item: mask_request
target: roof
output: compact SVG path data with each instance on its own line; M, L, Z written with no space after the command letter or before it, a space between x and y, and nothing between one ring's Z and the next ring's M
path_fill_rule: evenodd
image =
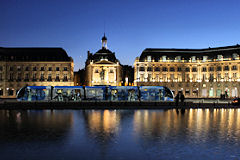
M73 58L69 57L65 50L61 48L0 48L0 58L1 60L12 61L71 61L72 59Z
M115 63L119 61L117 60L114 52L112 52L109 50L103 47L94 54L90 54L88 57L87 61L92 60L95 62L99 62L103 60L107 60L107 61Z
M112 53L112 52L104 47L101 47L103 48L99 50L95 53L97 54L108 53Z
M210 58L216 58L218 54L219 55L222 55L227 58L230 57L232 57L232 54L235 53L240 54L240 45L236 45L232 46L220 47L213 48L195 49L185 49L167 48L146 48L142 53L140 57L140 60L144 60L147 56L153 56L153 58L158 59L162 56L166 56L170 58L175 58L176 56L180 56L186 59L186 58L190 58L192 56L196 56L196 57L201 59L203 56L207 56Z

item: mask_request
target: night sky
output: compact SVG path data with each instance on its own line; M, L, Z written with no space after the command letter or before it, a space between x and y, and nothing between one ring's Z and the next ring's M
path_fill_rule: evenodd
M87 56L87 51L94 53L101 48L101 39L105 30L108 40L108 48L115 53L122 64L133 65L135 58L140 55L145 48L202 48L235 45L240 42L240 0L146 0L144 1L138 0L49 0L0 0L0 47L63 47L74 60L76 70L84 67Z

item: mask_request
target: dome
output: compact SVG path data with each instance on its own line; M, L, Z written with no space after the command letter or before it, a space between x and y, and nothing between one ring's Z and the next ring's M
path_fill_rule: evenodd
M98 54L105 54L103 53L107 54L111 54L112 52L110 50L103 47L101 47L103 48L99 50L95 53Z

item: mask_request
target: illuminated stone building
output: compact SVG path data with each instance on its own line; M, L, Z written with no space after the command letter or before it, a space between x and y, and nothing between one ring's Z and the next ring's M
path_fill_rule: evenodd
M102 38L102 48L99 50L94 54L88 52L88 57L86 61L86 67L85 65L86 73L86 78L85 76L86 85L90 86L101 85L105 85L118 86L121 84L122 80L122 67L118 59L116 59L115 54L115 53L110 51L107 47L107 39L105 35Z
M0 48L0 98L15 98L18 90L26 85L31 86L73 86L73 70L74 64L72 58L68 56L66 52L61 48Z
M227 97L234 97L239 96L240 88L240 61L239 56L240 52L240 48L239 44L234 46L220 47L216 48L196 49L158 49L148 48L143 51L140 57L137 57L134 63L134 81L135 85L150 85L154 86L156 85L169 87L175 94L179 91L183 91L186 97L199 98L218 98L223 95Z

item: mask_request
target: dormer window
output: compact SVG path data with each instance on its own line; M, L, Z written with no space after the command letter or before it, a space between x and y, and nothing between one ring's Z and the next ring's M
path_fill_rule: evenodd
M239 55L237 53L233 53L232 56L233 60L239 59Z
M152 57L151 56L147 56L147 62L151 62L152 61Z
M181 56L176 56L175 60L176 59L178 61L182 60L181 59Z
M208 56L203 56L203 62L206 62L208 58Z
M223 58L223 56L221 55L217 55L217 60L222 60Z
M166 62L167 58L167 56L162 56L163 63L164 62Z
M191 58L192 62L196 62L196 56L192 56Z

